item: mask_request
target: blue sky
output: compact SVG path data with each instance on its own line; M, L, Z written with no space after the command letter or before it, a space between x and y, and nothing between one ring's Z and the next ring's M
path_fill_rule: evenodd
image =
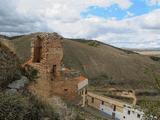
M92 16L90 15L97 16L107 19L112 18L116 18L118 20L125 19L123 18L130 17L139 16L150 12L156 9L160 8L160 4L149 5L144 1L146 0L132 0L132 4L133 3L128 9L122 9L116 4L114 4L109 7L104 8L104 7L93 6L89 7L86 11L81 13L81 16L83 17ZM128 13L130 13L133 15L128 16Z
M2 0L0 6L0 33L2 34L13 35L26 34L34 32L56 32L60 34L65 37L72 38L76 38L95 39L118 47L135 48L160 48L160 19L159 21L160 13L160 0Z

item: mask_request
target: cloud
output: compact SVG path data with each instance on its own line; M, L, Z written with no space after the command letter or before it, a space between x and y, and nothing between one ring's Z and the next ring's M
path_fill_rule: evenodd
M25 0L3 0L5 1L1 1L0 8L0 32L24 33L28 32L43 31L50 31L58 29L59 28L50 29L50 21L54 21L52 22L58 24L59 22L66 23L73 23L81 19L80 13L84 11L91 6L109 7L110 6L114 4L117 4L120 8L125 9L129 8L132 4L129 0L82 0L78 1L72 0Z
M160 30L160 22L158 18L159 15L160 17L160 9L156 10L155 10L151 13L150 14L141 16L141 18L139 20L142 22L140 23L143 28L146 29L150 29L157 30L155 29Z
M151 6L156 5L160 5L160 0L146 0L147 5Z
M81 0L77 1L73 0L6 0L0 3L0 9L0 32L12 35L19 34L42 31L49 32L57 32L61 34L65 37L73 38L77 38L96 39L100 41L121 47L160 47L160 23L158 20L157 16L160 16L160 9L155 10L147 14L141 16L133 17L132 13L128 12L128 16L121 20L111 18L107 19L95 16L82 17L80 13L87 11L88 7L95 6L102 7L106 8L115 4L117 4L121 9L126 10L131 7L133 3L129 0Z

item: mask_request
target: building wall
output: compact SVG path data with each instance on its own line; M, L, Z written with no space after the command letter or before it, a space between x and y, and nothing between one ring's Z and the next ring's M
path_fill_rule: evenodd
M80 90L86 86L88 85L88 79L86 79L84 80L79 82L78 85L78 90Z
M87 96L87 103L88 105L97 109L100 109L100 106L102 101L99 100L90 96ZM94 98L94 102L93 100Z
M135 109L128 107L124 107L123 114L122 113L123 119L121 120L143 120L143 117L144 113L143 112L138 110L139 109Z
M120 101L115 102L115 103L114 105L114 101L115 101L114 99L112 103L110 103L111 98L109 101L109 98L106 97L106 99L103 97L89 92L87 96L87 101L88 105L97 109L111 116L114 114L115 114L115 118L118 118L120 120L143 120L143 116L144 114L143 112L138 110L139 109L135 109L130 106L127 106L127 105L123 103L123 105L119 106L121 104L116 104L117 103ZM114 111L114 106L116 106L116 108ZM94 97L94 102L93 100Z
M123 107L123 103L121 104L120 102L107 97L100 96L96 94L92 93L89 92L87 96L87 101L88 105L97 109L107 114L108 115L112 116L113 118L115 114L115 118L120 118L118 119L122 120ZM93 99L94 97L94 101L93 103Z
M52 89L53 87L52 92L54 94L56 94L62 96L64 98L71 100L73 100L78 96L77 85L76 81L72 80L67 80L69 81L57 81L52 84Z

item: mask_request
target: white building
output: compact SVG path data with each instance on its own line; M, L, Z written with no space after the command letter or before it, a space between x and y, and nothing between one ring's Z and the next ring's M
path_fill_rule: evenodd
M145 120L143 119L144 113L144 112L138 109L137 109L130 105L128 105L125 103L121 101L108 97L100 95L94 93L88 92L87 95L87 105L88 105L97 109L104 113L112 118L114 118L116 120Z
M112 116L114 114L116 119L123 120L144 120L143 115L144 117L144 112L137 109L135 109L132 107L128 105L124 105L123 111L122 112L118 111L114 111L113 109L109 107L104 105L100 105L100 110L108 115Z
M122 118L120 119L125 120L144 120L143 115L144 117L144 112L140 110L136 109L132 108L134 107L128 105L124 105L123 113L122 114Z

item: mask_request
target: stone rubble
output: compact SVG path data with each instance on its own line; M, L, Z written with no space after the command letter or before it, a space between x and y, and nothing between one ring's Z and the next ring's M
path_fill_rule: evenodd
M18 80L14 81L7 86L11 89L17 89L18 90L25 87L25 84L26 86L29 82L28 78L24 76L22 76L20 80Z

